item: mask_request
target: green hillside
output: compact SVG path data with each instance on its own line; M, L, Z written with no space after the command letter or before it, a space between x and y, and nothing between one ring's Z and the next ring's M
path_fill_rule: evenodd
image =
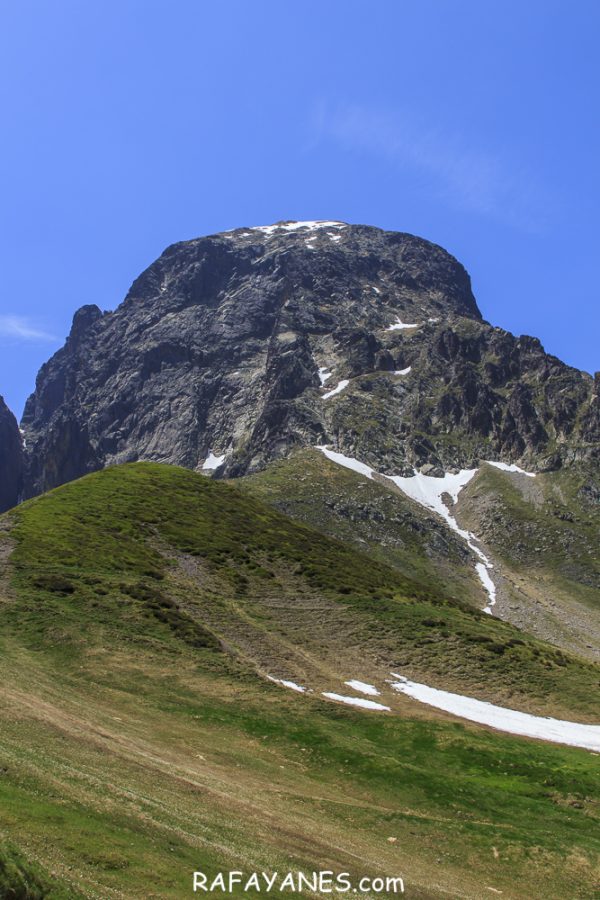
M291 520L248 494L182 469L152 464L137 464L101 471L25 504L4 518L0 539L0 882L6 897L190 897L192 871L330 868L359 875L403 875L409 897L536 897L595 897L600 856L600 781L595 754L507 736L463 723L390 692L384 694L392 713L357 712L319 699L318 691L341 691L345 679L360 678L383 686L392 667L423 681L537 712L587 721L600 721L599 668L523 634L419 578L420 568L400 570ZM304 697L270 682L265 675L291 679L314 689Z
M539 473L535 479L503 472L489 465L481 465L478 473L460 494L454 513L460 525L478 536L494 564L494 578L498 591L497 615L557 646L598 662L600 658L600 636L597 620L600 599L600 486L594 472L582 465L576 469ZM473 557L462 540L434 513L428 512L387 483L366 479L328 460L316 450L302 450L240 480L242 488L295 519L309 524L330 535L336 536L404 573L409 572L434 594L468 602L480 609L485 597L473 566Z
M272 463L264 469L234 482L246 491L290 516L346 543L403 573L408 573L433 595L467 601L481 608L481 585L474 572L471 554L460 537L450 530L444 522L386 484L363 478L351 471L332 462L315 449L303 449L286 458Z

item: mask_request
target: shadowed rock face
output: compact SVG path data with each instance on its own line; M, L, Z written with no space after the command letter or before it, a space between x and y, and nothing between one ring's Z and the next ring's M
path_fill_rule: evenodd
M16 419L6 405L2 397L0 397L0 513L17 504L22 486L23 458L22 442Z
M138 459L162 461L197 469L210 455L226 457L218 474L238 475L255 470L299 446L329 443L382 469L400 472L425 465L448 469L488 457L520 462L531 468L552 468L581 459L597 458L600 428L598 391L592 378L547 355L536 338L513 336L482 321L465 269L442 248L414 236L363 226L288 223L261 229L242 229L173 245L135 281L123 303L113 312L102 314L96 306L79 309L66 345L42 367L21 423L27 440L27 497L103 466ZM344 381L349 384L329 399L323 396ZM322 388L319 372L330 376Z

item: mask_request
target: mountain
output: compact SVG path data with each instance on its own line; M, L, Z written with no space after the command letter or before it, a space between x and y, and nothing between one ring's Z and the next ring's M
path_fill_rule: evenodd
M74 897L179 898L192 891L192 872L331 870L361 876L402 875L410 898L593 898L598 890L600 784L593 752L600 750L600 433L598 380L549 357L535 338L513 336L483 321L465 269L443 249L414 236L337 222L286 223L219 234L174 245L141 275L114 313L87 304L76 313L66 345L42 367L19 428L4 406L0 411L3 494L0 526L0 896L56 900Z
M442 248L411 235L337 222L287 223L222 233L173 245L135 281L123 303L112 313L87 305L77 311L66 345L42 367L21 423L27 444L23 495L29 497L106 466L143 459L179 465L221 478L237 478L249 492L331 536L343 539L402 571L413 569L424 584L462 599L590 659L600 659L600 630L597 619L600 590L600 420L599 381L547 355L535 337L516 337L482 320L465 268ZM339 462L364 472L362 480L332 472ZM456 500L450 523L444 497Z
M0 512L17 504L22 486L23 464L23 452L22 441L17 421L6 405L4 399L0 396Z
M598 381L546 354L536 338L516 337L483 321L464 267L440 247L412 235L335 222L291 223L228 232L172 245L135 281L121 306L105 315L94 305L77 311L67 343L41 369L21 422L27 444L26 497L36 494L104 466L138 460L155 460L235 477L259 470L299 448L327 444L382 471L408 475L415 469L437 473L475 466L482 459L505 460L539 472L599 461L600 411Z
M571 721L593 738L599 717L598 666L528 635L423 581L420 569L405 571L289 518L250 494L246 482L225 483L182 468L145 462L106 468L20 505L0 520L0 896L52 900L81 897L180 898L192 892L192 872L306 872L322 869L349 873L355 886L359 877L402 876L411 900L437 900L449 896L474 900L493 892L510 900L596 896L600 795L596 757L584 749L522 738L458 719L408 695L412 681L520 710L543 728L554 727L545 715ZM335 479L388 500L382 485L342 468L315 454ZM230 896L247 896L238 884ZM317 888L302 896L324 896Z

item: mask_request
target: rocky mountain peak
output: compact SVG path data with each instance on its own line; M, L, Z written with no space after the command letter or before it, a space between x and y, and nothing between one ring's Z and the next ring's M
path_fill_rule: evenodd
M536 338L517 338L484 322L473 296L469 276L461 264L442 248L413 235L335 221L314 221L241 228L172 245L135 280L121 306L103 315L96 306L84 306L76 313L71 334L64 347L42 367L22 422L27 439L26 494L31 495L105 465L140 459L157 460L232 476L259 469L305 445L327 444L368 461L381 471L408 472L428 464L441 471L487 458L521 461L531 469L569 464L597 453L598 407L592 378L547 355Z
M81 307L75 312L68 340L72 343L79 341L81 337L85 334L93 323L102 317L102 312L96 304L88 304Z
M23 462L23 452L22 441L18 425L14 416L7 406L2 397L0 397L0 512L10 508L17 504L22 486Z
M328 306L342 299L349 301L356 318L360 319L364 303L386 315L388 304L401 302L405 310L434 315L456 314L481 318L466 270L457 260L440 247L413 235L386 231L371 226L351 225L340 222L282 222L274 225L242 228L172 245L133 283L125 301L126 305L154 300L158 306L172 308L179 302L182 306L215 304L223 290L231 293L249 277L265 279L273 307L283 304L291 313L303 297L303 290L310 293L310 308L319 300ZM314 324L326 329L331 323L324 310L320 317L317 309L313 309Z

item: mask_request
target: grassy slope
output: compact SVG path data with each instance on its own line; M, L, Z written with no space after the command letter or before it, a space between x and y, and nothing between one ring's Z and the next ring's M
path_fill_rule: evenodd
M476 478L461 492L457 513L460 524L481 537L496 563L500 616L556 645L596 660L600 657L600 550L600 491L588 472L571 470L538 475L536 480L507 474L484 464ZM303 451L241 481L244 489L297 519L345 541L404 572L410 571L420 583L439 596L462 599L481 609L485 596L474 572L472 556L435 515L429 515L416 504L390 490L389 486L367 481L326 460L317 451Z
M4 841L0 841L0 896L6 900L42 900L51 896L56 900L66 900L70 897L81 896L75 889L69 889L52 877L39 866L26 859L11 845Z
M472 560L461 539L455 535L436 517L385 485L357 477L354 473L333 463L315 450L301 450L289 458L274 462L264 470L235 482L245 490L290 516L356 547L376 559L411 575L415 580L436 595L469 602L481 608L481 585L474 573Z
M66 660L79 657L80 647L117 641L125 630L133 640L149 644L170 634L197 648L223 642L255 663L261 642L270 640L275 660L281 662L278 646L284 645L286 655L299 646L318 669L319 658L330 645L388 666L400 666L418 678L479 692L487 699L507 700L541 711L583 717L600 717L599 669L525 636L512 627L441 595L415 579L412 569L407 576L295 522L231 486L217 483L186 470L143 463L100 472L23 505L15 512L13 570L20 603L5 610L2 625L34 648L57 647Z
M553 651L527 639L500 652L485 650L484 636L504 645L515 631L464 608L423 599L409 579L285 518L234 489L179 469L143 464L98 473L22 506L14 515L11 593L0 606L0 700L3 724L0 741L0 833L17 845L30 862L66 887L48 889L47 897L75 896L75 887L88 897L186 897L193 869L320 866L369 874L404 874L411 897L480 897L489 885L509 897L534 896L542 883L546 897L593 897L600 846L598 835L599 791L597 764L592 754L504 736L458 723L399 697L394 716L360 713L291 694L256 676L253 633L269 634L277 664L296 665L293 648L316 660L322 649L310 627L290 641L290 606L281 614L265 604L274 595L322 602L326 617L340 610L339 626L370 673L387 642L396 643L422 674L461 662L453 677L466 684L508 680L518 695L530 684L534 704L571 705L582 714L598 712L593 690L598 671L566 657L557 665ZM331 658L319 677L333 679L338 662ZM383 643L378 633L385 622L391 630Z

